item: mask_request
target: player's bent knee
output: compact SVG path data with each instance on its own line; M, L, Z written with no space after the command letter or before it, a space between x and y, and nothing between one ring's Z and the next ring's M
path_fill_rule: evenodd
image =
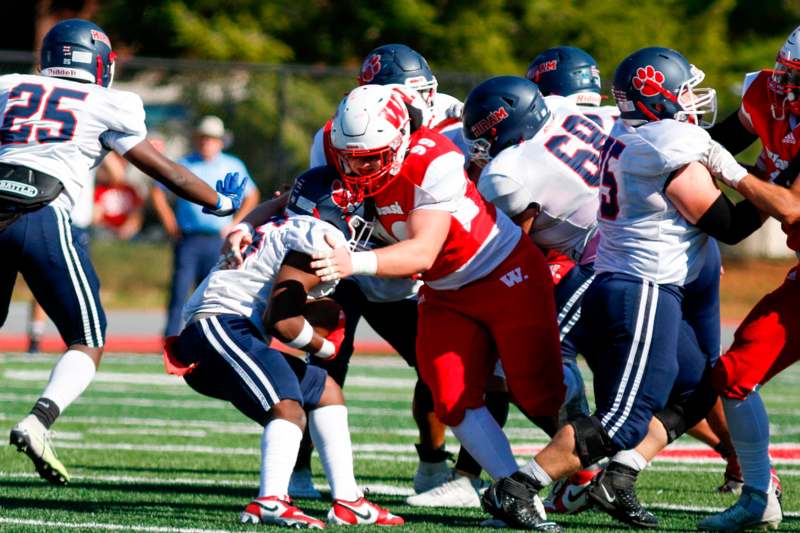
M418 379L415 386L413 398L413 411L416 413L426 414L432 412L434 404L432 393L429 387L424 382L422 379Z
M333 405L345 405L345 399L341 388L338 384L329 374L326 378L325 385L317 407L321 407Z
M287 400L282 400L273 405L270 411L270 419L282 419L290 422L296 425L302 430L304 431L306 426L306 414L301 404L295 400L285 399Z
M617 450L598 418L594 416L584 416L568 422L573 428L575 435L575 442L576 452L583 466L588 467L593 464L606 457L613 455Z
M438 419L444 424L451 427L458 426L463 420L465 416L465 408L462 406L455 406L449 407L440 403L435 406L435 413Z

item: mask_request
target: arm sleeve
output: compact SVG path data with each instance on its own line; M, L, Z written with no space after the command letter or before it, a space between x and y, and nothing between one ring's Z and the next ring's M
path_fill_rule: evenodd
M529 208L535 202L527 188L509 176L495 174L481 176L478 185L479 192L488 200L510 217L514 217Z
M731 114L722 121L717 123L711 128L707 130L711 137L722 145L734 155L744 150L759 138L757 135L747 130L740 120L738 110Z
M739 243L760 227L763 222L761 215L756 207L746 199L735 204L722 193L697 222L696 226L709 235L726 244L731 245Z

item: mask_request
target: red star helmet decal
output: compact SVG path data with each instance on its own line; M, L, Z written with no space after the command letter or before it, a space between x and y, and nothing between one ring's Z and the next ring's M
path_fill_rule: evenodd
M353 197L349 190L346 188L341 180L337 179L331 183L331 199L335 205L344 210L350 207L353 203Z

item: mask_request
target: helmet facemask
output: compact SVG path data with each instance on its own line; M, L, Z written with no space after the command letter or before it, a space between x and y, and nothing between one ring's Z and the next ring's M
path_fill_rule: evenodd
M433 107L437 91L438 83L435 77L429 80L428 80L423 77L417 78L409 78L405 80L405 85L417 91L423 99L430 109Z
M697 87L703 80L705 76L704 72L693 65L690 65L691 77L680 85L678 92L678 103L682 110L675 112L674 119L678 121L692 123L704 128L710 128L716 122L717 110L716 92L713 88L703 87Z
M335 148L336 155L335 164L346 186L356 198L356 201L361 201L365 198L376 195L385 189L399 174L409 142L409 136L401 130L389 145L375 148Z
M492 145L490 141L484 138L478 138L473 141L468 141L469 147L469 160L480 168L484 168L491 160L490 150Z
M773 118L777 120L784 120L786 117L786 111L788 108L790 114L800 117L800 61L795 61L779 56L776 63L775 67L771 72L771 76L768 82L768 86L770 90L771 108Z
M370 242L375 226L374 221L368 221L358 215L353 215L347 218L347 225L350 230L350 237L348 241L348 248L352 251L366 251L370 250L374 247Z

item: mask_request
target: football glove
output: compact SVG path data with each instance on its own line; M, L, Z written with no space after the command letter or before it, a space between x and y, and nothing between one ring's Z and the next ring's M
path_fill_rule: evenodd
M247 176L243 176L240 180L238 172L227 173L223 179L217 181L215 188L218 194L216 209L211 209L204 207L201 211L221 217L233 214L241 205L247 180Z

